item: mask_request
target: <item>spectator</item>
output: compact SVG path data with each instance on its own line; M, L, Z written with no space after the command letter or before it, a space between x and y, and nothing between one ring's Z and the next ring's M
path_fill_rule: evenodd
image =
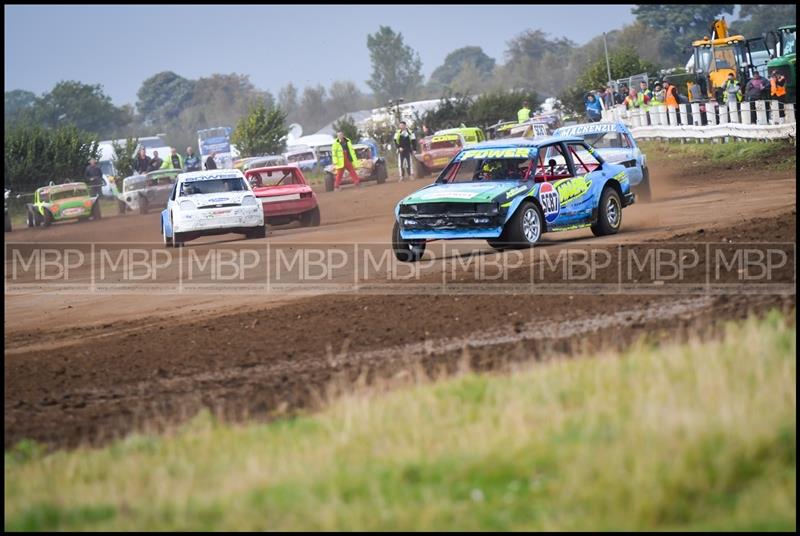
M186 171L190 172L193 171L201 171L201 161L199 156L194 153L191 146L186 148L186 156L184 160L186 168Z
M176 148L172 147L170 156L162 163L161 169L170 169L183 170L184 164L183 157L177 152Z
M723 85L722 89L723 91L723 103L727 104L730 100L736 102L742 102L742 93L740 84L734 77L733 73L729 73L727 79Z
M334 187L336 191L341 190L340 184L345 168L348 171L356 187L360 187L360 180L355 168L359 166L359 162L357 156L350 140L346 138L343 132L339 131L337 134L337 138L332 145L332 158L334 167L336 171ZM401 125L405 124L401 122Z
M655 106L660 105L665 103L666 99L666 87L669 87L669 83L665 82L663 87L660 82L656 82L654 87L653 95L649 105Z
M627 86L623 84L622 86L621 84L619 91L616 95L617 104L625 104L625 100L629 94L629 90Z
M606 110L610 110L615 106L616 102L615 94L611 86L607 86L604 91L601 91L600 95L602 100L601 102Z
M531 112L528 101L523 99L522 108L518 112L518 123L522 123L529 120Z
M101 168L97 164L97 159L92 158L85 170L85 179L90 189L92 197L101 193L103 184L103 174Z
M416 138L414 134L408 130L405 121L401 121L399 130L395 133L394 142L398 152L398 161L400 174L399 181L403 180L407 173L410 178L412 173L411 162L411 157L413 146L416 142Z
M639 108L646 111L648 108L647 104L651 101L648 96L638 92L634 87L629 90L629 94L626 98L624 102L627 109Z
M135 159L134 164L134 169L137 173L142 174L146 173L150 170L151 162L151 158L146 155L145 147L141 147Z
M665 92L665 101L664 101L668 108L677 109L679 104L679 97L677 91L677 86L670 84L665 84L666 87Z
M782 103L785 103L786 95L786 79L784 75L774 70L773 70L770 77L770 87L771 89L770 94L772 98Z
M163 160L159 157L158 152L159 151L154 151L153 153L154 155L150 162L150 167L149 165L148 171L152 171L160 169L163 163Z
M212 152L206 160L205 163L205 169L208 170L213 170L217 169L217 167L216 162L214 157L215 157L217 153L216 151L212 151Z
M433 136L434 132L427 124L423 124L422 128L424 137Z
M585 102L586 111L590 122L597 122L601 120L602 116L602 110L601 105L599 101L591 91L587 96L587 100Z
M767 87L767 82L759 75L761 74L756 71L751 79L747 83L745 87L745 99L751 102L764 99Z
M652 92L648 87L648 85L646 81L642 80L641 82L640 80L640 87L638 93L640 95L646 96L648 101L653 98L652 97Z

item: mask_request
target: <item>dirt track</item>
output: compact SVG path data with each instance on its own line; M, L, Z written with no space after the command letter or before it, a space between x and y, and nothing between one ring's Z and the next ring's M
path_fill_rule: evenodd
M516 361L592 349L622 347L641 335L664 340L713 329L717 322L776 306L789 310L795 306L793 247L787 248L792 264L777 272L777 281L793 289L750 296L660 293L629 295L575 293L498 295L322 295L311 297L260 292L227 295L187 294L53 295L44 291L5 295L5 447L27 437L66 447L83 442L102 442L135 429L154 428L180 421L205 406L232 419L268 417L287 410L312 406L333 380L344 388L362 374L367 378L400 376L415 368L453 370L466 359L478 369L497 369ZM587 229L547 237L544 247L522 253L523 264L509 272L509 282L523 284L542 253L566 248L606 246L611 256L622 255L621 243L635 249L645 242L795 242L796 179L793 172L769 173L734 170L690 176L677 169L651 166L655 202L626 208L621 234L596 240ZM223 246L234 250L256 247L261 242L286 248L317 243L384 242L389 238L395 201L423 185L420 181L319 194L323 223L318 229L276 228L265 241L245 241L229 236L200 239L176 254L183 256ZM157 214L106 218L99 222L56 225L48 229L16 231L5 238L15 242L160 242ZM452 260L435 245L427 258L435 258L419 281L430 283L441 281L441 266ZM487 258L498 259L483 241L458 245L485 251ZM469 281L470 270L461 267L453 279ZM161 275L164 281L178 280L178 270ZM89 268L74 274L78 281L89 277ZM359 278L345 268L342 279ZM551 273L542 282L556 283ZM255 275L243 283L256 283Z

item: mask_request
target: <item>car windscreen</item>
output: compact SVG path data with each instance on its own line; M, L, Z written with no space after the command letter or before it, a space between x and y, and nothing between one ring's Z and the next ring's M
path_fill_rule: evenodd
M151 186L160 185L165 185L174 183L179 173L177 172L169 173L158 172L154 173L147 174L148 181Z
M442 183L453 182L477 182L494 181L521 180L527 177L536 154L534 148L529 157L511 158L469 158L451 162L440 175L436 182Z
M68 189L56 191L51 191L49 195L51 201L56 201L56 200L72 198L77 197L88 196L88 190L84 187L77 187Z
M310 160L314 160L314 155L312 152L302 153L287 156L288 162L297 162Z
M602 133L587 134L582 136L589 144L596 148L619 148L628 147L623 135L617 132L604 132Z
M455 139L450 140L438 140L434 141L432 140L428 142L428 151L435 151L441 149L461 149L461 140Z
M102 161L98 162L98 164L101 169L102 173L105 175L114 175L114 169L113 165L111 161Z
M300 181L295 180L294 172L290 170L286 171L262 172L256 175L253 175L250 183L260 187L268 186L285 185L294 184Z
M184 182L181 186L181 196L201 194L221 193L235 191L244 191L248 189L243 179L239 177L232 177L234 178L214 179L191 181Z
M371 159L371 150L368 148L358 148L360 149L356 149L356 154L358 159L367 160Z
M128 192L143 189L147 186L147 178L143 176L137 176L139 177L130 178L126 179L123 184L123 191Z

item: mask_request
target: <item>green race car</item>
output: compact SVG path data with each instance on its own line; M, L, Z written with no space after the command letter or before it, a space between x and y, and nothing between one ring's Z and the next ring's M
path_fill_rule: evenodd
M75 219L82 221L90 219L101 219L99 196L90 196L86 183L80 182L74 182L65 184L45 186L37 189L34 195L34 202L27 204L27 227L48 226L55 221L61 221Z

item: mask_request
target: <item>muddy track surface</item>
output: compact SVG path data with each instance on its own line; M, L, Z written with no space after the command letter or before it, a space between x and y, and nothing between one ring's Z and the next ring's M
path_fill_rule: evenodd
M506 283L528 285L543 253L582 247L606 251L613 266L631 251L644 254L653 243L692 248L701 243L730 244L775 242L791 260L772 274L770 290L742 294L703 292L710 258L705 259L682 280L691 288L652 292L646 273L640 281L642 292L617 294L607 290L616 272L599 277L600 290L543 291L561 281L555 271L543 273L537 282L542 292L494 293L359 294L217 296L53 295L44 291L5 295L5 448L26 437L57 446L103 443L135 430L158 430L181 422L205 407L230 420L267 419L288 412L315 407L333 391L349 389L354 383L454 372L460 369L502 370L522 361L621 348L642 337L656 341L681 340L692 335L713 334L721 322L778 307L789 312L795 308L795 178L793 173L761 174L759 181L722 172L693 179L678 170L652 168L655 203L634 205L624 212L623 233L597 240L584 230L550 236L542 248L523 252L522 263L509 270ZM421 180L319 195L324 224L318 229L274 228L266 240L292 247L340 240L385 241L391 229L393 205L399 198L422 185ZM49 229L16 231L5 240L65 243L109 239L109 229L92 223L56 226ZM157 220L150 215L103 219L113 227L116 241L158 241ZM441 282L441 267L449 260L432 247L430 273L421 274L420 283ZM478 285L469 263L448 274L453 282ZM220 245L237 248L240 242L218 237L192 244L197 251ZM473 248L500 260L511 253L495 253L478 241ZM719 281L736 282L738 273L734 266Z

